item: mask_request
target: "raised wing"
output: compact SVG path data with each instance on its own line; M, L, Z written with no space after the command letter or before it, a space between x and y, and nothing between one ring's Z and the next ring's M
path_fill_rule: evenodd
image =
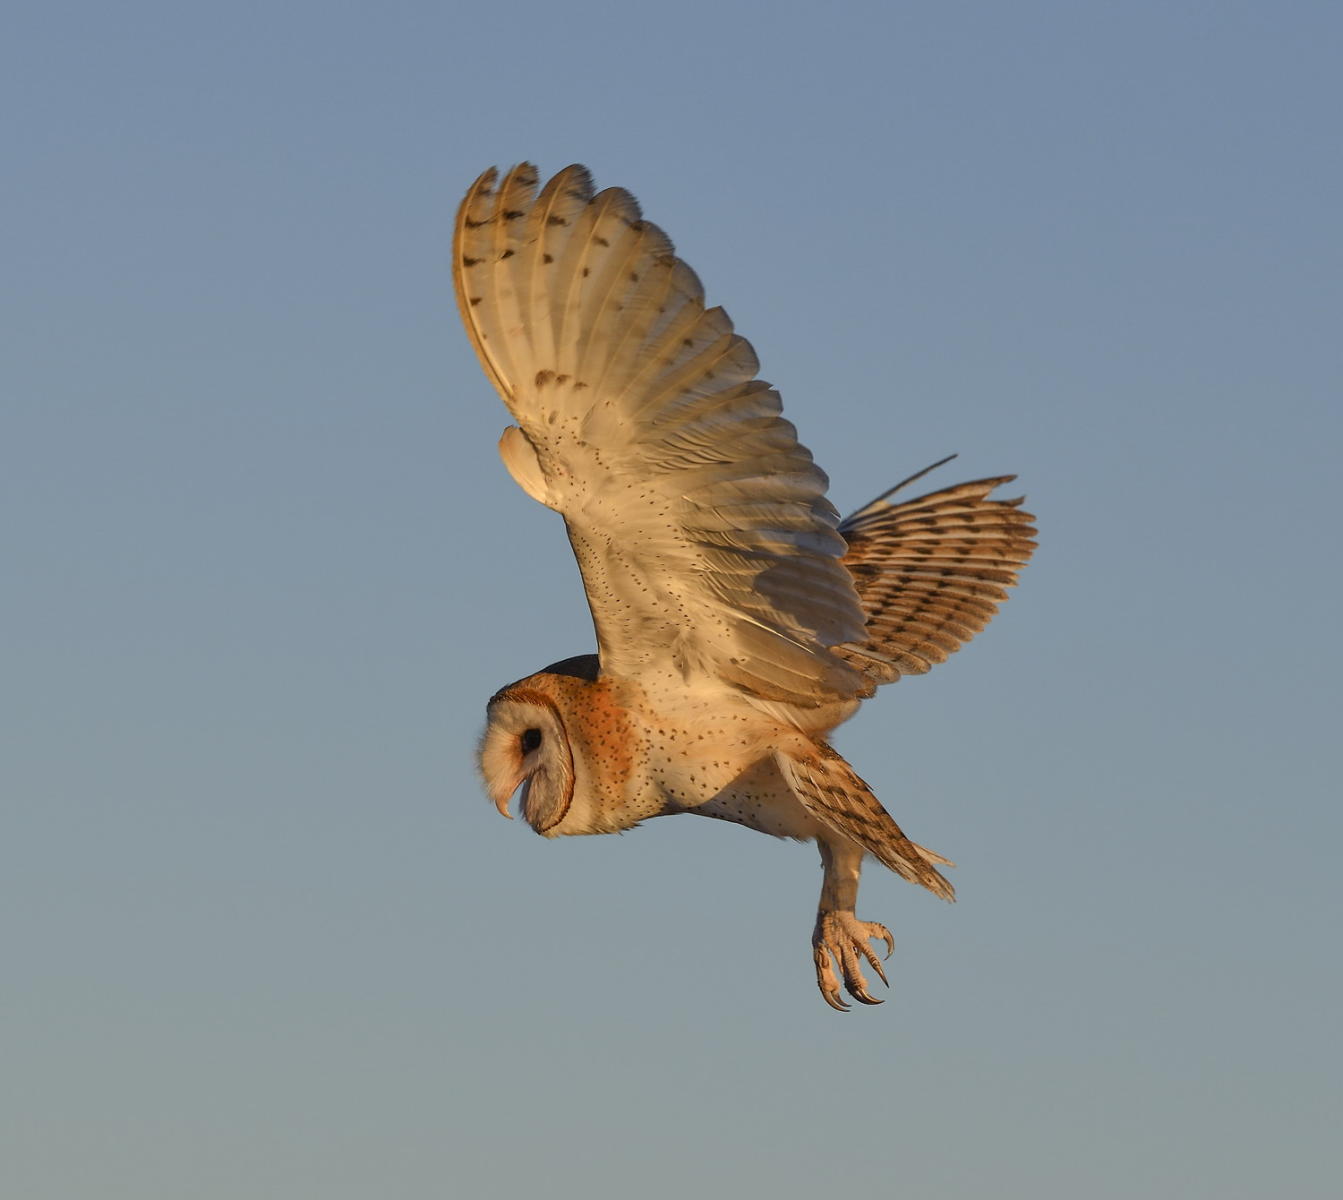
M991 500L988 493L1016 477L1008 475L964 483L900 503L887 502L887 493L844 520L838 528L849 544L843 561L851 573L868 623L865 636L833 651L878 683L886 683L908 674L922 674L960 648L987 625L1035 548L1034 516L1020 509L1021 499Z
M537 172L525 163L499 181L494 169L479 177L459 209L454 248L456 289L462 317L483 365L521 429L506 431L500 450L512 475L529 494L563 514L592 610L603 672L626 676L656 666L720 678L755 696L808 706L867 693L872 683L829 649L864 637L864 620L850 574L840 563L846 544L836 531L838 515L824 496L827 480L780 413L779 394L756 377L757 357L720 308L705 309L702 286L659 228L643 220L634 197L617 188L594 195L590 175L579 165L562 170L537 195Z

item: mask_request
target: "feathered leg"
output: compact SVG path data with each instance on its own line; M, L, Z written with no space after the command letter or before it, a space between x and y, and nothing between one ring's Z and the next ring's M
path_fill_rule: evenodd
M848 1009L839 994L840 976L849 995L865 1004L881 1003L869 994L859 965L864 958L886 983L885 973L867 941L878 938L886 942L888 957L895 944L885 925L859 921L854 912L863 857L868 852L891 870L949 900L955 895L950 883L937 871L936 865L951 865L949 860L909 840L862 780L830 745L820 742L813 744L811 756L803 758L776 751L775 759L798 801L826 827L816 835L825 875L812 943L818 984L825 1001L838 1010ZM837 977L831 963L832 957L840 969Z

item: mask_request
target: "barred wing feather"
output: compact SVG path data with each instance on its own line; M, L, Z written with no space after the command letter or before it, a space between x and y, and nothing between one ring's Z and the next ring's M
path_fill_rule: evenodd
M836 647L834 652L878 683L891 682L906 674L922 674L960 648L987 625L1035 548L1034 516L1020 509L1021 499L992 500L988 493L1016 477L1008 475L964 483L894 505L881 497L844 520L838 529L849 545L843 561L852 576L868 622L865 637Z
M865 665L851 665L830 648L863 642L865 625L853 579L839 560L845 551L837 514L824 495L828 481L781 415L778 393L756 377L757 357L720 308L705 308L702 285L660 229L643 219L634 198L619 188L595 194L587 170L573 165L539 190L536 170L524 163L500 179L493 169L480 176L459 209L454 247L454 275L461 314L482 364L518 424L500 443L506 465L525 491L563 514L596 625L602 671L623 676L663 662L687 675L712 675L760 698L810 706L871 691Z

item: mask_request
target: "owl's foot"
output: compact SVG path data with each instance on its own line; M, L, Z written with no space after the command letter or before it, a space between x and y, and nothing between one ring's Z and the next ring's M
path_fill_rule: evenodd
M832 957L839 967L845 990L855 999L864 1004L875 1005L883 1002L868 993L866 982L860 968L860 955L874 969L884 984L889 985L880 961L868 945L868 940L881 939L886 943L888 959L894 948L894 938L883 924L859 921L852 911L822 911L818 915L812 941L818 986L827 1004L838 1011L848 1011L849 1006L840 995L840 982L831 964Z

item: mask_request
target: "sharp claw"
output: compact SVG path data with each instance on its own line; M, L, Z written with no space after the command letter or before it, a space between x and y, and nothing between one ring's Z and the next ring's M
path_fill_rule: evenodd
M880 932L875 936L880 936L885 943L887 948L885 958L889 959L895 948L895 941L889 930L883 925L877 925L876 927Z
M871 961L871 965L878 975L885 986L890 987L889 982L880 961L873 958Z
M822 987L821 992L827 1004L835 1010L841 1012L848 1012L850 1006L841 998L837 989L833 991L828 991Z
M865 986L860 983L847 985L849 993L857 1000L862 1003L870 1005L878 1005L884 1002L880 999L872 997L866 990Z
M826 1003L838 1012L847 1012L849 1008L840 995L839 982L831 966L829 950L822 944L814 946L813 954L816 970L818 987Z

